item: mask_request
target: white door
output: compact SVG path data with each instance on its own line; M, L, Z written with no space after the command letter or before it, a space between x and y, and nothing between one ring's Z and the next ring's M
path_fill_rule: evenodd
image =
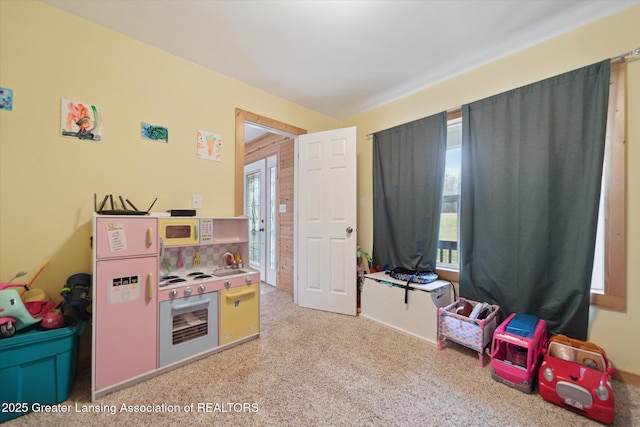
M276 256L277 250L276 227L276 192L277 178L276 155L245 165L245 214L249 219L249 266L259 271L261 279L268 284L276 287Z
M312 134L300 135L298 147L298 183L296 195L298 210L297 224L296 277L296 295L298 306L352 315L356 315L356 292L357 284L356 261L357 238L356 227L357 216L356 159L356 127L351 127Z

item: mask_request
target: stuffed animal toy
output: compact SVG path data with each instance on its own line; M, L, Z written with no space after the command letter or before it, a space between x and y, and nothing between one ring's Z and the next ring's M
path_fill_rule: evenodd
M61 291L61 295L64 299L61 308L65 324L70 326L74 326L78 323L79 319L87 321L90 317L90 313L86 310L90 303L90 297L89 290L91 282L91 275L84 273L78 273L69 277L65 286Z

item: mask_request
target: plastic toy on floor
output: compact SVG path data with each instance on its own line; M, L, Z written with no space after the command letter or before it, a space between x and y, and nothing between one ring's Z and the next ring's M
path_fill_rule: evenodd
M494 304L473 301L461 297L457 300L447 306L438 308L438 327L437 331L438 335L438 349L442 351L447 341L450 341L470 348L476 351L478 355L479 365L484 367L484 356L485 350L490 343L497 325L500 312L500 307ZM474 318L469 317L478 306L480 306L478 316ZM463 315L463 308L465 312L470 309L469 316Z
M547 344L547 326L545 321L530 314L514 313L498 326L493 334L493 340L491 346L491 378L525 393L533 393L537 381L538 369L542 361L542 353Z
M543 351L546 346L547 329L545 321L529 314L517 314L513 313L502 323L496 329L493 336L491 352L491 374L493 379L523 392L531 394L536 386L538 370L542 361Z
M603 423L611 424L614 420L615 406L615 396L611 384L611 376L615 373L603 349L591 342L587 342L561 335L556 335L549 340L540 371L539 380L539 392L543 399Z
M21 295L17 288L27 289L27 285L23 284L7 283L0 283L0 337L12 337L18 331L41 321L45 314L55 306L55 303L51 301L43 290L39 289L29 289Z
M90 295L89 290L91 282L91 275L84 273L78 273L69 277L65 286L62 290L61 294L64 300L60 308L63 314L64 321L66 325L73 326L77 325L79 320L88 320L91 314L86 310L90 303L89 299Z

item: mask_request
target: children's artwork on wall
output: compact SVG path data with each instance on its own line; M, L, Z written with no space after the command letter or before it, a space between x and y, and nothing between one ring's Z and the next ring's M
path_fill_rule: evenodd
M0 87L0 109L2 109L10 111L12 110L13 100L13 91L12 89L4 88Z
M168 143L168 129L165 127L154 125L148 123L142 122L141 125L141 135L143 139L158 141Z
M222 141L220 135L214 133L201 130L198 130L197 135L197 158L216 161L221 161L221 155Z
M74 101L63 98L61 104L61 134L62 136L97 142L102 141L102 129L103 113L102 108L82 102Z

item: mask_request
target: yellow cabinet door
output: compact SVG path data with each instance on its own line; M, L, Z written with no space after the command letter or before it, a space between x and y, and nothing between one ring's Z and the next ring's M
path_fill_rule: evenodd
M219 334L220 346L260 332L260 292L259 283L249 285L245 285L228 289L222 290L220 300L220 336Z

